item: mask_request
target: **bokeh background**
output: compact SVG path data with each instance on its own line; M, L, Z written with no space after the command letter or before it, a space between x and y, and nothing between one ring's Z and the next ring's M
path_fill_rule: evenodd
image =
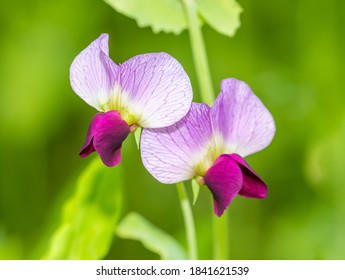
M242 25L234 38L222 36L207 26L203 28L214 87L218 93L221 79L235 77L246 81L269 109L275 118L277 130L273 143L265 150L246 159L269 186L269 194L266 200L254 200L237 197L229 207L231 259L345 259L345 50L345 2L341 0L317 1L281 1L267 0L259 1L239 0L244 12L241 16ZM62 204L74 191L76 178L92 159L80 159L78 154L86 133L88 124L95 111L75 95L69 84L69 66L76 55L101 33L110 33L110 55L118 64L139 53L162 51L168 52L180 61L191 78L197 101L198 91L187 31L178 36L170 34L154 34L150 28L139 29L134 21L119 14L102 1L80 0L45 1L41 0L27 1L4 1L0 10L0 237L0 259L36 259L41 257L59 219ZM123 212L136 211L183 242L184 238L183 223L175 188L155 181L142 166L133 137L124 144L123 165L126 171L125 207ZM211 218L213 214L209 192L204 188L194 209L201 258L211 258L212 242ZM108 259L154 259L159 257L145 250L138 242L114 238Z

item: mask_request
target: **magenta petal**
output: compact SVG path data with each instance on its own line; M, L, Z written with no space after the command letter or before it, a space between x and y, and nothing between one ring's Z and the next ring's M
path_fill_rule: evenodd
M242 157L237 154L231 154L230 157L238 163L240 168L241 168L243 176L243 186L239 193L239 195L241 195L245 197L254 198L265 198L267 194L267 186L262 180L250 167L245 161Z
M93 138L98 126L101 121L103 114L104 113L97 113L93 118L90 123L87 134L86 139L80 152L80 156L83 158L95 151L93 144Z
M214 164L206 173L204 177L205 182L208 187L213 194L214 204L214 208L215 214L219 217L222 215L230 203L241 189L243 184L243 179L242 172L240 168L238 163L233 158L228 155L222 155L217 158Z
M104 113L98 113L92 120L90 124L86 140L84 144L80 153L80 157L86 157L95 150L100 156L104 164L110 167L117 165L121 160L121 149L122 143L127 137L130 132L130 129L127 123L121 119L120 114L116 111L111 111Z

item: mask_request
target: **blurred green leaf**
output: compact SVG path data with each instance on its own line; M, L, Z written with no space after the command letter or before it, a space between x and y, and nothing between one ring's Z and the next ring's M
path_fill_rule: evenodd
M200 186L195 179L192 179L192 185L193 201L193 205L195 204L198 198L200 189Z
M207 0L197 0L199 13L208 24L218 32L224 35L231 37L235 35L236 31L240 26L240 19L239 17L242 10L241 6L234 0L215 0L211 1Z
M318 196L319 204L323 203L327 206L318 217L314 219L315 229L317 226L320 228L317 232L314 228L315 235L320 232L323 227L327 229L328 236L332 235L332 238L327 238L325 234L323 237L324 247L320 251L324 254L324 258L335 259L343 259L345 255L345 242L344 244L345 228L344 220L345 214L345 206L344 202L345 190L344 186L345 182L344 172L345 168L345 152L344 148L345 138L345 117L339 117L337 126L330 131L323 130L325 135L314 144L307 155L305 169L307 177L314 188ZM324 223L322 228L321 220L321 214L324 214ZM314 212L321 208L318 204L317 208Z
M47 259L101 259L106 255L110 247L113 236L114 229L116 226L122 206L122 170L120 166L111 169L104 166L100 160L96 157L81 175L78 181L76 191L72 197L64 204L61 223L51 238L50 246L44 258Z
M335 195L335 198L342 200L343 195L345 195L344 183L345 183L344 173L345 167L345 151L343 147L345 140L345 117L341 118L340 119L340 124L334 132L326 134L325 135L324 139L320 140L312 146L307 156L306 165L306 174L311 183L315 186L324 187L325 184L330 186L326 189L324 188L319 190L328 195ZM334 188L334 192L329 192L329 188Z
M135 19L139 27L152 27L153 32L157 33L161 31L175 33L176 35L180 33L187 28L187 22L184 13L182 3L178 0L162 0L158 1L154 0L148 0L144 1L140 0L103 0L111 6L118 12L122 14L131 18Z
M14 235L9 235L4 228L0 224L0 260L13 259L23 259L23 246L22 241L18 236Z
M174 238L152 224L139 214L132 212L127 215L120 223L117 228L116 234L120 237L126 239L131 239L136 240L141 242L145 248L149 250L158 254L161 258L166 260L177 259L186 259L186 252L181 246Z

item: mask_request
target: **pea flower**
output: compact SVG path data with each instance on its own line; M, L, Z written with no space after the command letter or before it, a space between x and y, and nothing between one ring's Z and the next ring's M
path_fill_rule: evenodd
M256 198L265 198L267 194L267 187L260 177L253 171L243 158L261 150L270 144L275 133L275 126L273 118L268 110L251 90L247 84L233 78L222 80L221 91L211 109L207 104L193 103L189 113L177 123L165 128L144 130L141 139L141 154L144 166L160 182L170 184L196 178L199 183L208 187L213 196L215 214L220 217L237 194L247 197Z
M122 143L130 133L140 126L144 128L158 128L172 125L186 115L190 108L192 100L192 90L189 78L178 61L166 53L153 53L137 55L120 65L115 64L108 55L108 34L102 34L75 58L70 68L70 77L71 85L76 94L88 104L100 112L95 115L90 123L85 142L80 153L80 157L85 157L94 151L98 153L105 165L110 167L118 164L121 160L121 149Z

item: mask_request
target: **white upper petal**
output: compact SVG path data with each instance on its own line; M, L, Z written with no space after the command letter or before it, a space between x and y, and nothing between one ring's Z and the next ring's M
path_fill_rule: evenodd
M75 58L70 68L70 79L72 88L84 101L98 110L102 111L105 104L109 102L110 91L115 82L116 74L118 66L108 57L108 34L103 34L94 41Z
M207 163L212 139L212 130L210 120L210 109L208 105L204 104L193 103L191 108L187 115L178 122L168 127L155 129L144 129L141 138L140 146L143 163L147 170L158 180L163 183L175 183L193 178L197 174L201 164L203 165L212 164L212 162Z
M247 84L233 78L222 80L221 87L221 92L211 110L211 121L217 145L223 148L222 153L238 153L243 157L261 150L270 144L275 134L275 124L272 116L260 100L251 90Z
M188 76L179 62L168 54L164 53L153 53L138 55L120 65L119 81L121 92L119 96L121 106L127 108L129 112L137 117L137 123L145 128L156 128L168 126L176 122L186 115L191 105L192 99L192 90L190 81Z

